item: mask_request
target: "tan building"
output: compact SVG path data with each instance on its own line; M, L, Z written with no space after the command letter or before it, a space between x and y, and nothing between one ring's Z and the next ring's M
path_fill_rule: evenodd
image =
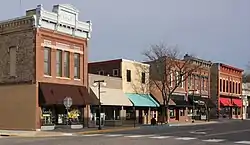
M157 115L157 107L159 107L159 105L151 96L149 90L149 65L147 64L142 63L134 61L123 59L115 59L117 60L112 60L96 62L89 63L89 73L102 75L109 76L117 77L122 79L122 89L123 91L126 95L129 100L133 103L133 107L127 107L126 110L126 120L130 120L133 121L133 115L134 109L137 110L136 113L138 123L140 123L145 124L150 123L150 118L158 116Z
M70 123L72 128L77 128L87 126L89 119L88 117L89 109L88 105L98 103L97 98L91 98L88 94L88 85L87 64L88 60L87 53L88 40L90 39L91 26L91 22L83 22L78 20L79 11L71 5L54 5L52 12L44 10L41 4L37 8L26 11L26 16L16 18L0 22L1 31L0 42L0 55L1 59L0 64L0 104L0 115L3 116L0 121L0 129L21 129L28 130L51 129ZM67 113L63 103L65 97L70 97L72 101L72 107L68 110L70 115L70 120L66 120ZM74 112L77 117L71 117Z
M104 76L103 75L89 74L89 78L90 94L99 99L99 89L98 85L94 82L97 81L103 80L104 82L100 84L100 101L102 106L101 107L101 113L104 115L101 115L104 121L102 125L105 126L120 126L124 124L126 124L126 108L129 108L133 106L133 105L127 97L125 93L123 92L122 87L122 79L118 77ZM98 115L97 112L99 111L98 106L93 106L91 110L92 110L91 115L93 119L92 120L92 126L96 127L97 126L98 126L97 122L98 120L96 119Z
M242 118L242 114L243 104L241 97L242 93L242 76L243 70L232 66L221 63L215 63L212 65L211 72L211 80L210 78L211 84L210 88L211 93L211 97L214 102L215 102L216 106L216 110L213 110L213 117L229 118L233 118L238 119Z

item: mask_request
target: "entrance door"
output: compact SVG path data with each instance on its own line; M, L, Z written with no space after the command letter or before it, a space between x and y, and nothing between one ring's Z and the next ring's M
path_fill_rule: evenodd
M139 123L142 124L143 122L143 115L142 110L139 110Z
M176 109L176 115L175 119L179 121L179 109Z

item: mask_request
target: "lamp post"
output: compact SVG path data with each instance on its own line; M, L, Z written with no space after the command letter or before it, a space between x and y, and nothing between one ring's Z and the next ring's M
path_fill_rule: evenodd
M101 84L102 82L103 86L106 86L106 84L104 80L95 80L94 82L94 86L98 86L98 95L99 103L98 107L99 113L99 118L98 122L99 120L99 125L98 130L99 130L103 129L101 127L101 94L100 87L101 89Z
M195 120L194 117L194 108L195 110L194 101L194 95L195 91L198 91L195 89L191 90L188 91L192 91L192 122L193 124Z

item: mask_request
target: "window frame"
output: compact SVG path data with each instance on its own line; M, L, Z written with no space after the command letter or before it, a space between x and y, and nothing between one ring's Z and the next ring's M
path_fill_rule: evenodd
M51 76L51 56L52 48L48 47L45 46L44 49L44 53L43 60L44 58L43 63L44 67L44 73L43 71L44 75ZM48 60L45 59L45 54L46 56L45 51L48 52ZM45 69L45 64L47 64L47 68L46 68L48 71L49 72L45 72L46 70Z
M82 56L78 53L74 53L74 79L80 79L80 56ZM76 58L78 58L77 62L76 63ZM76 70L77 68L77 72Z

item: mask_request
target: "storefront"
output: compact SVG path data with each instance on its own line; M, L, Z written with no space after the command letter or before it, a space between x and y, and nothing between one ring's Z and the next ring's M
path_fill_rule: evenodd
M211 109L216 107L216 106L212 101L211 99L206 96L202 97L204 96L192 96L192 95L188 97L194 109L193 115L193 119L198 120L209 120L210 112Z
M67 85L60 84L44 83L39 83L39 105L41 109L41 119L40 123L41 127L41 130L51 130L55 128L68 128L77 129L85 127L87 127L88 121L87 121L89 117L88 115L88 111L89 105L94 105L98 104L98 99L89 95L87 88L83 86ZM65 109L67 108L64 105L64 100L67 96L68 97L72 99L72 104L69 108Z
M220 108L218 108L219 114L219 118L232 118L232 112L233 114L232 110L233 106L231 99L232 98L221 97L219 98Z
M126 112L128 112L126 116L129 116L127 117L126 118L127 122L131 121L131 124L134 120L133 113L135 117L136 115L136 123L143 124L149 124L151 123L151 119L153 118L157 119L158 115L158 107L160 106L159 103L154 100L151 95L147 94L138 94L126 93L126 95L133 105L133 107L128 107L126 108Z
M185 98L185 97L184 93L183 95L174 95L176 94L172 95L169 106L169 116L170 120L168 121L172 122L177 121L184 122L189 121L191 120L191 116L190 115L192 111L191 110L192 106L189 101L188 102ZM171 99L174 102L172 103L171 104Z
M101 118L103 121L102 127L103 126L122 126L126 118L126 108L131 108L133 105L121 89L117 89L101 87L100 90L101 111ZM93 106L91 109L91 116L92 114L91 125L92 127L96 127L98 126L99 118L99 110L98 106ZM98 92L98 88L96 87L91 87L90 94L97 98L99 98Z

